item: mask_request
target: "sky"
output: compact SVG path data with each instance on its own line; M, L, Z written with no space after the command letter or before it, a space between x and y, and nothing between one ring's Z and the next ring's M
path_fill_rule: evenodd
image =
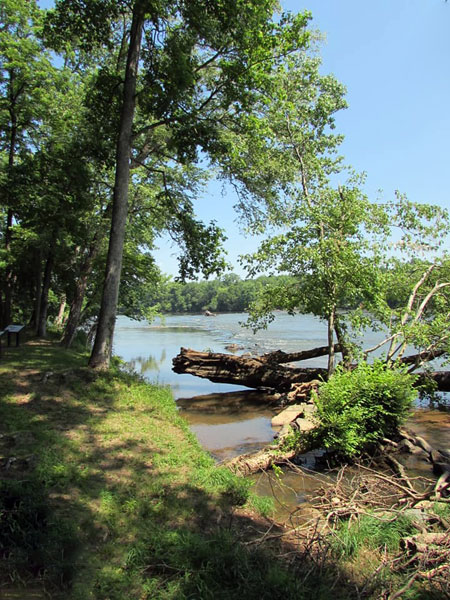
M327 37L320 50L323 73L332 73L346 86L349 108L336 116L336 131L346 136L340 152L356 171L367 173L365 192L374 200L381 197L387 200L393 198L396 190L406 194L411 201L436 204L450 209L450 4L440 0L376 0L371 2L358 0L283 0L282 7L295 13L307 9L312 13L311 27L320 30ZM237 263L239 254L256 249L257 241L243 236L239 229L233 207L236 199L230 187L223 196L221 183L211 183L207 193L195 203L199 216L206 220L214 219L226 230L228 257L238 275L246 276ZM156 255L162 270L176 276L175 248L165 239Z
M281 0L282 8L296 13L307 9L312 15L311 27L325 33L326 41L321 45L322 73L333 73L346 87L349 108L336 116L336 131L346 136L341 148L346 164L368 175L364 191L374 200L380 197L379 190L385 200L393 198L395 190L405 193L411 201L437 204L450 209L449 181L450 175L449 155L450 135L450 4L442 0ZM237 261L239 254L256 249L257 240L242 236L233 207L237 199L230 188L222 189L222 183L211 182L205 194L194 203L198 216L206 221L214 220L226 230L228 258L238 275L245 276ZM171 247L169 240L162 239L155 255L162 272L177 275L176 247ZM42 7L52 4L49 0L41 0Z

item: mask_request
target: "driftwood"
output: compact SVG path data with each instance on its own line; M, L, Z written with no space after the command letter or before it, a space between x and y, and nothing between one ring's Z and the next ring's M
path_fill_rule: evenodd
M427 532L404 538L400 542L401 547L409 553L429 553L433 548L446 548L450 558L450 533L432 533Z
M224 465L238 475L245 476L262 471L266 471L274 465L280 465L285 464L292 460L295 456L296 452L295 450L280 451L277 445L270 447L266 447L259 451L254 453L240 455L225 462Z
M432 491L413 495L416 501L427 499L431 493L436 500L442 498L446 501L450 493L450 455L443 449L436 450L422 438L402 428L399 432L401 438L408 441L413 446L421 450L426 454L433 472L439 476ZM224 465L236 473L245 476L262 471L266 471L275 464L281 465L293 460L302 450L283 450L282 446L269 445L253 453L243 454L225 462ZM386 461L397 474L398 478L406 480L406 491L408 486L408 481L403 467L392 456L386 455ZM387 440L383 440L394 447L401 447L398 443ZM381 477L379 473L373 477ZM360 468L365 469L361 464Z
M431 372L424 375L419 374L419 378L417 384L420 384L424 382L428 379L433 380L436 384L438 391L450 391L450 371L434 371L436 372Z
M310 359L328 355L329 350L328 346L323 346L312 349L289 353L279 350L265 354L260 357L261 360L268 363L275 363L279 364L283 363L296 362ZM334 353L341 352L341 348L339 344L334 344Z
M190 374L219 383L234 384L256 389L271 389L281 393L291 392L295 384L301 384L310 382L314 380L327 378L327 370L323 368L303 368L283 365L326 355L329 347L325 346L293 353L277 351L254 357L220 353L202 352L190 349L181 348L180 353L172 360L174 373ZM439 391L450 391L450 371L438 371L419 376L417 384L422 384L425 378L434 380ZM423 357L422 353L406 357L402 361L406 364L413 364ZM296 395L292 394L288 401L296 401ZM340 346L335 344L335 351L339 351Z
M188 373L215 382L241 385L252 388L270 388L275 389L279 392L289 391L293 383L304 383L326 376L326 369L318 368L297 368L283 366L273 359L274 353L260 357L248 357L219 353L201 352L189 349L181 348L180 353L173 360L173 372L178 373Z

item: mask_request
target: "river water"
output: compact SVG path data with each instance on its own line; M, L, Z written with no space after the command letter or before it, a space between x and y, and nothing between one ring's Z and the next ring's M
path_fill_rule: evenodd
M247 318L245 313L221 314L211 318L201 315L170 315L150 323L133 321L125 317L119 317L116 326L114 353L120 356L137 372L150 381L171 386L180 410L204 447L219 461L246 452L258 449L271 441L276 432L271 426L271 419L274 413L263 394L240 386L215 383L189 375L175 374L172 370L172 360L183 347L202 351L227 352L226 345L237 344L240 348L239 353L249 352L259 354L279 349L287 352L312 348L326 344L326 324L310 314L292 316L280 312L266 330L255 333L241 325ZM441 410L425 410L418 407L409 425L418 433L429 438L431 443L446 447L450 446L450 414ZM365 347L371 347L381 339L381 332L369 332L365 337ZM326 366L326 356L302 362L303 366Z
M183 415L202 444L219 461L246 452L257 450L272 440L276 431L271 426L271 419L274 413L268 406L264 394L260 392L253 392L241 386L214 383L191 375L175 374L172 370L172 360L183 346L202 351L229 352L226 347L233 343L240 347L239 353L249 352L259 354L276 349L287 351L311 348L322 345L326 335L326 325L314 317L306 315L290 316L281 312L267 330L254 333L241 325L248 318L244 312L207 317L203 315L170 315L151 323L133 321L125 317L119 317L116 326L114 353L120 356L137 372L150 381L170 385ZM304 366L323 366L327 362L325 358L304 361Z

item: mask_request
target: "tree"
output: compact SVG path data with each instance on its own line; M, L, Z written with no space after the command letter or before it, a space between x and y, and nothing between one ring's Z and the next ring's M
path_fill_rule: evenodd
M104 368L109 364L119 288L125 230L133 137L143 140L141 148L144 155L151 153L153 132L160 126L169 126L171 130L171 147L182 158L195 156L198 145L208 150L215 145L217 125L226 114L248 106L254 81L265 75L276 54L286 53L304 43L306 38L303 31L307 18L303 15L289 20L285 16L278 25L269 21L275 4L272 0L213 3L169 1L155 5L144 0L136 0L130 4L111 0L106 3L95 0L82 3L78 0L59 0L53 19L53 26L78 39L80 48L91 50L97 45L108 46L111 32L119 16L131 21L127 51L117 144L111 230L104 288L96 338L90 361L92 367ZM137 99L146 123L140 132L132 132ZM139 68L142 63L142 85L139 90ZM141 56L141 41L145 44Z
M249 325L254 328L264 327L273 317L274 308L283 308L292 314L299 311L310 312L328 323L328 375L334 371L336 347L340 349L345 363L350 363L357 349L350 333L380 322L395 330L387 337L392 346L387 355L388 361L403 354L409 342L430 354L448 338L448 309L438 309L438 302L445 305L444 295L448 290L448 284L441 281L430 286L429 296L417 293L426 289L424 281L432 282L431 273L424 273L410 290L408 303L394 314L386 304L387 278L390 273L392 232L397 229L402 233L396 249L411 259L428 250L435 252L439 244L434 243L448 230L448 213L440 208L412 203L400 195L390 203L372 203L360 190L363 178L352 174L341 186L335 181L346 172L337 153L341 137L333 133L335 112L345 107L343 88L332 77L319 75L319 61L304 52L283 62L272 75L271 84L259 89L258 110L252 115L243 117L243 126L240 131L227 133L225 138L230 150L223 168L241 193L238 208L250 233L268 233L256 252L242 258L251 277L258 273L287 274L294 277L296 281L276 279L250 307ZM432 327L424 309L434 310ZM344 306L354 308L360 305L365 309L341 311Z
M48 113L52 96L50 89L56 85L56 71L52 66L41 41L42 15L34 0L3 0L0 10L0 18L2 25L0 32L0 140L1 172L0 189L4 223L2 230L3 254L1 278L3 294L0 300L0 327L10 324L14 280L17 275L13 270L14 261L11 250L13 238L14 219L20 199L17 195L14 183L14 169L17 163L21 161L21 155L30 151L38 142L40 124Z
M359 261L367 245L359 231L360 224L370 225L367 202L359 192L354 180L336 190L331 187L329 178L339 172L341 159L335 152L342 138L332 133L335 112L346 106L343 87L333 77L319 75L320 62L305 51L280 64L266 85L258 91L258 112L244 119L242 131L226 136L230 147L229 157L224 166L231 180L239 182L240 202L238 207L250 231L256 233L278 228L278 232L263 242L255 255L244 257L250 276L259 272L284 273L298 277L298 285L278 280L275 286L265 290L258 301L251 306L251 326L264 326L275 308L281 307L293 312L302 308L328 321L329 371L334 369L334 336L336 331L343 343L337 308L357 276L354 267L358 264L359 278L363 268ZM345 262L349 265L346 269L339 268Z

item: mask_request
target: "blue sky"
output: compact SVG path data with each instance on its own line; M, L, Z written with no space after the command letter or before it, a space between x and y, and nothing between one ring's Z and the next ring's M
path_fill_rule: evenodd
M347 88L348 109L336 117L337 131L345 135L342 151L347 164L367 173L366 193L375 200L381 188L385 199L391 198L397 189L414 201L439 204L450 209L449 183L450 107L450 4L442 0L379 0L368 2L357 0L282 0L283 9L296 12L308 9L313 15L312 26L327 35L321 51L324 73L333 73ZM222 196L221 184L211 183L206 194L196 202L197 215L207 221L215 219L228 235L228 260L236 265L238 255L256 248L256 241L240 234L233 207L236 199L230 189ZM172 275L176 274L175 248L171 248L168 240L160 240L160 249L156 254L161 270ZM42 6L51 4L43 0Z
M347 88L348 109L336 117L337 130L346 136L341 149L347 164L368 175L365 190L372 199L378 198L380 189L384 199L392 198L396 189L406 194L411 201L439 204L450 209L449 181L450 172L450 4L440 0L378 0L371 2L356 0L313 0L309 1L283 0L283 9L295 12L307 9L313 14L312 26L326 34L326 40L321 47L324 73L333 73ZM197 202L198 214L206 220L215 219L227 232L228 260L236 265L238 255L256 248L256 240L245 237L240 233L233 207L236 199L230 188L223 197L220 184L211 184L206 195ZM165 240L156 254L162 270L170 274L176 274L175 249ZM234 270L243 277L243 271L237 266Z

